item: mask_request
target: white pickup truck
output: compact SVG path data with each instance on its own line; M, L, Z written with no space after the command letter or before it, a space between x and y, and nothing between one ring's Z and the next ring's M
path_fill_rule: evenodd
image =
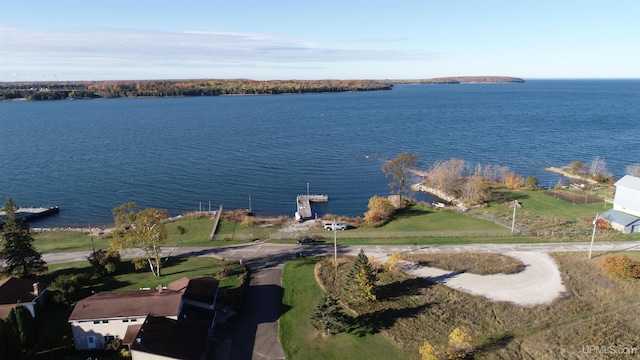
M323 224L323 227L328 230L331 231L335 229L336 230L346 230L348 227L348 225L344 223L338 222L334 223L327 223Z

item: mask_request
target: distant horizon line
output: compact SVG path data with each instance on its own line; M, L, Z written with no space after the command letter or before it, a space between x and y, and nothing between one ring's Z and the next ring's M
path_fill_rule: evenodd
M63 80L59 79L53 80L18 80L6 81L0 80L0 84L17 83L36 83L89 82L118 82L141 81L190 81L207 80L236 81L240 80L259 81L383 81L387 82L400 81L414 81L447 78L487 77L515 78L527 81L548 80L552 80L556 81L561 80L574 80L578 81L599 80L640 80L640 77L565 77L567 78L559 77L558 78L552 77L521 77L494 75L466 75L462 76L443 76L427 78L386 78L382 79L368 78L329 78L307 79L294 78L288 79L269 79L237 78L155 78L110 79L92 80L87 79L81 80L76 79L72 80Z

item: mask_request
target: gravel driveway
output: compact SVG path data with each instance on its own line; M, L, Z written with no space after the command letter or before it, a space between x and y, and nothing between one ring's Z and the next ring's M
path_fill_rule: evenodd
M475 295L482 296L494 301L504 301L523 306L532 306L551 303L567 290L562 283L560 272L555 262L546 252L508 252L503 255L516 258L522 261L526 269L520 273L512 274L480 275L468 273L453 272L432 267L422 266L412 263L404 262L401 269L409 275L424 278Z

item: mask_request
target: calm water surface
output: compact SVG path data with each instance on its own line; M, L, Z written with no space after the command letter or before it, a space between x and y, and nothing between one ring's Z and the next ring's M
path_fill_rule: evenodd
M626 165L640 161L640 81L535 81L523 84L495 85L398 85L391 91L290 95L90 100L0 103L0 195L13 197L18 206L61 206L61 214L33 224L37 226L82 226L112 223L111 209L124 202L135 201L142 207L166 208L174 215L204 207L246 208L250 205L258 215L294 215L296 194L309 192L329 194L329 203L314 208L320 214L362 215L371 196L390 192L381 169L384 159L394 158L402 151L419 153L422 168L427 169L433 162L456 157L476 163L504 165L525 176L537 176L543 185L556 183L558 176L542 171L543 166L561 166L575 160L591 161L596 155L606 160L609 170L617 177L624 175Z

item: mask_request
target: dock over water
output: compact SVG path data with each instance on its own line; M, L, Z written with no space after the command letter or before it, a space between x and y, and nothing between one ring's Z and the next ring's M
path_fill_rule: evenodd
M306 195L297 195L296 199L297 207L297 213L301 219L307 219L312 218L311 203L324 203L328 202L328 195L312 195L308 194Z
M25 208L19 208L15 210L15 214L16 218L25 220L26 221L58 213L60 209L57 205L52 207ZM5 213L4 211L0 211L0 226L4 226Z

